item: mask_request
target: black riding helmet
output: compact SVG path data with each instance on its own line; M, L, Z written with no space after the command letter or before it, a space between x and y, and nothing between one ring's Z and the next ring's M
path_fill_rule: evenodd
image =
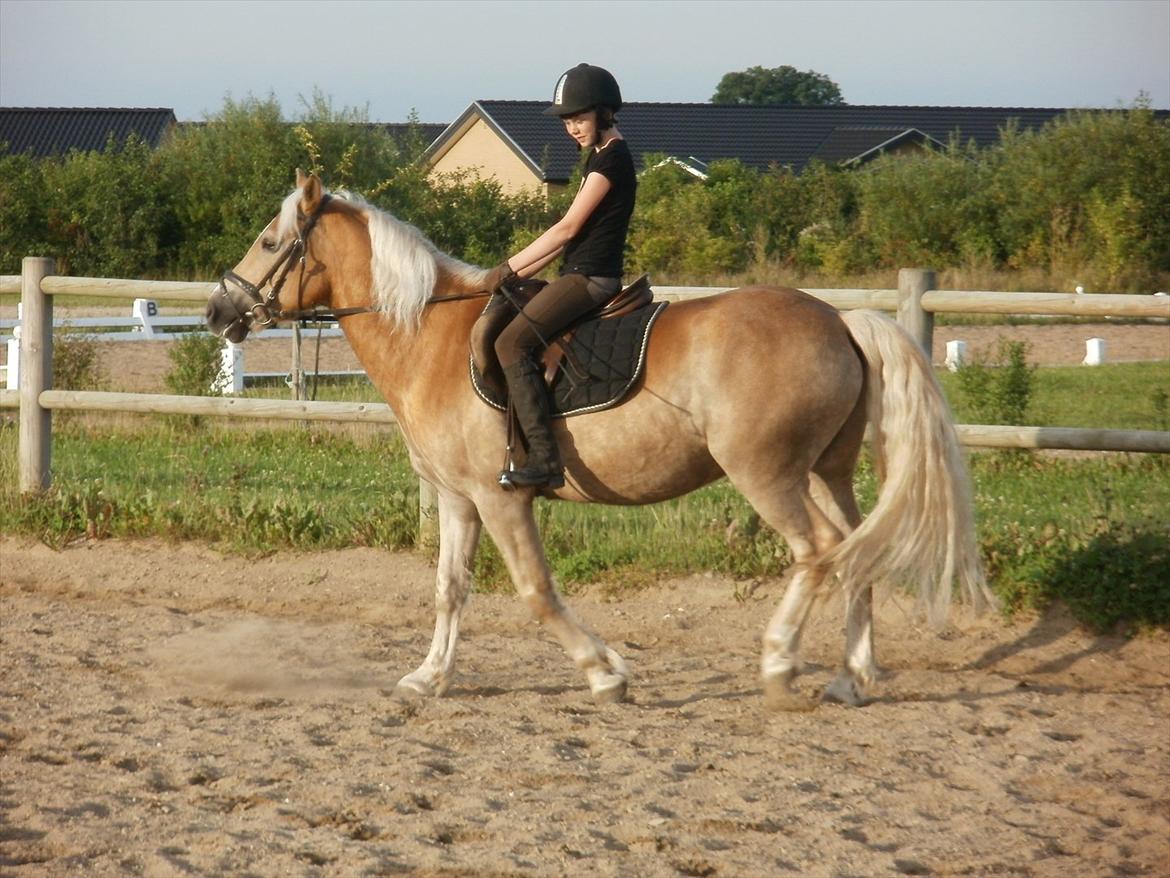
M613 75L603 68L585 63L581 63L565 72L558 81L554 91L553 103L542 112L546 115L569 116L596 107L606 106L616 113L623 106L619 86Z

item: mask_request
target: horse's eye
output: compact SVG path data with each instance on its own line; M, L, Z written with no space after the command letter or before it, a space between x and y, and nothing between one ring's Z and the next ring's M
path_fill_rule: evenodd
M278 242L273 238L265 238L262 242L262 248L268 252L275 252L278 248Z

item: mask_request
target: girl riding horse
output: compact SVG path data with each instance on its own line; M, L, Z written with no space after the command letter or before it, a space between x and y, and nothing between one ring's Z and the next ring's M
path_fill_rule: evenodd
M529 449L525 465L503 470L497 480L506 491L522 487L555 488L564 486L563 464L550 426L548 393L535 354L560 330L613 297L620 290L625 242L635 200L636 178L631 152L616 126L615 115L623 103L616 79L603 68L583 63L562 74L555 88L553 102L543 113L561 117L567 133L587 152L581 186L564 216L529 245L491 271L486 284L490 292L517 279L534 276L560 255L564 257L560 277L543 288L501 332L494 347L504 374L511 403Z

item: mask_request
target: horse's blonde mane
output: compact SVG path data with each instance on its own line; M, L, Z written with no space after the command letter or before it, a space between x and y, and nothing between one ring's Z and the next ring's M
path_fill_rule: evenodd
M442 252L415 227L374 206L356 194L343 189L330 194L345 201L365 215L371 244L372 306L405 328L414 329L418 327L427 300L437 293L436 286L441 280L454 281L453 286L465 289L475 289L484 279L487 270L470 265ZM296 231L303 188L298 188L288 195L282 203L276 233L279 240Z
M278 241L282 241L287 236L296 232L300 201L303 196L303 187L296 189L286 197L282 203L277 225L276 236Z
M442 252L415 227L374 206L354 193L340 190L333 194L357 208L366 216L372 252L371 268L373 281L372 303L375 308L385 313L399 325L413 330L418 327L426 302L438 292L435 288L440 281L454 281L456 286L472 289L483 280L486 273L484 269L469 265Z

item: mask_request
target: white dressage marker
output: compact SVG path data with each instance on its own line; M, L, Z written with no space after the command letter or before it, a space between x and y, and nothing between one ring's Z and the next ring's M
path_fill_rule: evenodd
M1099 337L1094 337L1086 340L1086 354L1082 364L1092 366L1103 365L1106 361L1106 343L1104 339Z
M949 371L955 372L965 364L967 351L967 343L961 340L951 340L946 343L946 349L945 364Z

